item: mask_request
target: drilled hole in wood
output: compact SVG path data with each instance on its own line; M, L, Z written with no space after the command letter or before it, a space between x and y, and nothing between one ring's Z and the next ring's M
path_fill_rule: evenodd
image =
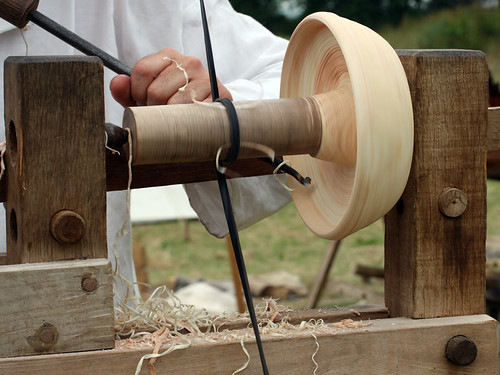
M16 165L18 148L16 129L14 122L12 120L9 122L8 133L8 138L7 143L9 158L10 161L12 166Z
M401 197L397 202L396 205L396 209L399 214L403 214L404 212L404 203Z
M9 224L11 239L15 242L17 242L18 234L17 216L15 210L13 209L11 209L10 213Z

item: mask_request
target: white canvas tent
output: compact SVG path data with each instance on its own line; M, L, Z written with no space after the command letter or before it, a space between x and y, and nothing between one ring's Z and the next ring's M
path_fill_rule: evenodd
M193 219L198 217L191 207L187 196L181 184L171 186L157 187L131 190L131 216L132 224L141 224L165 221L174 220Z

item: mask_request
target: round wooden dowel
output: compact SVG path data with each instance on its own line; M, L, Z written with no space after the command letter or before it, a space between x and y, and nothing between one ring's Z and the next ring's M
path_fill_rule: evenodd
M171 162L207 161L214 160L220 147L225 146L220 156L221 160L227 158L230 141L230 122L225 107L220 103L197 103L181 105L140 107L127 108L124 116L123 127L131 129L133 165L156 164ZM316 153L319 148L321 139L321 126L320 109L316 100L309 98L294 98L296 99L258 101L252 102L234 102L238 117L242 146L239 158L247 158L266 155L255 145L264 145L274 150L277 154L290 153Z
M2 0L0 3L0 17L19 28L23 28L28 22L28 13L32 10L38 7L39 0Z

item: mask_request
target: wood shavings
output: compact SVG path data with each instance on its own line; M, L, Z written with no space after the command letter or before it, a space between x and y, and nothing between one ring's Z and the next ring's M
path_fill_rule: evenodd
M244 342L244 338L242 337L240 342L242 349L247 357L247 359L244 365L232 373L232 375L234 375L242 371L247 368L249 363L250 363L250 356L245 346Z
M164 356L169 354L174 351L188 348L192 343L188 340L186 338L184 343L171 346L163 352L159 354L158 352L144 355L140 360L137 366L136 370L135 375L139 375L141 371L144 360L150 359L156 361L156 359ZM154 367L154 361L149 367L151 375L156 375L156 371Z
M105 148L110 151L114 154L116 154L121 155L119 151L114 149L109 146L108 147L108 143L109 137L107 132L105 132ZM129 131L128 128L127 131Z
M184 92L189 82L189 77L186 71L182 66L182 64L173 59L168 57L165 57L162 59L167 60L168 60L175 63L176 64L176 68L183 72L186 81L185 85L179 88L178 91L180 92Z
M319 369L319 364L316 362L315 357L319 350L319 344L318 340L316 336L312 331L311 334L315 340L316 348L316 349L311 358L315 366L315 368L313 374L316 375L317 373L318 367Z
M156 371L154 365L158 357L155 355L158 355L160 349L163 343L165 343L166 339L170 334L170 330L166 327L164 327L152 334L155 345L154 343L154 347L152 355L153 354L154 356L149 359L148 366L150 370L151 375L156 375Z
M271 148L265 145L256 143L244 141L240 143L240 148L247 148L254 149L260 151L267 156L273 160L275 156L275 151ZM220 173L225 174L227 170L227 168L220 165L219 161L221 152L225 149L230 148L231 144L223 144L218 150L216 154L215 164L217 169Z
M288 164L289 166L289 161L287 160L285 160L281 163L274 169L273 174L275 180L286 190L291 192L295 189L293 189L284 184L278 177L278 172L283 165Z
M130 204L131 194L132 172L133 149L132 140L130 129L126 128L125 129L127 133L129 152L129 156L127 164L128 168L127 194L126 197L126 213L124 221L120 230L115 235L112 250L115 261L115 267L113 271L114 278L113 280L114 284L115 298L120 302L118 304L127 305L129 299L134 300L141 299L136 294L135 285L121 275L119 271L119 255L117 249L119 238L127 235L130 229ZM117 283L120 279L126 287L125 296L118 295L118 287ZM107 132L106 134L106 144L107 142ZM130 292L132 296L129 296Z
M359 311L352 309L349 310L352 312L357 316L361 316L361 313Z
M165 286L157 288L146 301L139 301L134 305L130 305L121 304L115 308L115 330L117 337L129 337L134 338L145 334L144 332L151 329L158 330L166 328L177 334L182 330L189 332L194 332L201 333L200 327L210 327L212 319L208 313L204 310L197 310L194 306L182 304L180 300Z
M372 324L371 322L365 323L361 321L355 321L351 319L345 319L340 322L334 323L332 323L333 326L339 328L358 328L370 326Z

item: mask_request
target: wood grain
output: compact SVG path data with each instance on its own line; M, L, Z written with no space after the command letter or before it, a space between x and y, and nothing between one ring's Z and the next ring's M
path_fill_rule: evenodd
M490 107L488 110L488 151L500 151L500 107Z
M189 104L133 107L125 109L123 124L124 128L131 128L133 164L138 165L158 164L171 162L208 161L214 160L218 150L222 147L220 159L225 160L229 154L231 127L227 111L221 103L197 103ZM241 159L268 155L262 151L262 145L278 154L314 154L318 151L321 141L321 127L320 106L314 98L301 98L267 100L241 101L233 103L237 114L241 144L239 156Z
M7 133L7 155L6 160L8 193L7 210L7 257L10 264L81 258L107 258L106 233L106 192L103 81L102 64L98 58L76 57L11 57L5 61L5 89L8 94L5 99L5 110ZM81 216L86 224L82 240L69 245L58 241L50 234L50 223L53 216L64 210L70 210Z
M23 28L28 22L28 13L32 10L37 8L39 0L2 0L0 3L0 17L19 28Z
M9 265L0 267L1 300L0 309L0 357L7 357L29 355L44 353L102 349L114 347L114 315L112 293L112 274L110 262L104 259L83 261L68 261L52 263L39 263L23 265ZM86 277L87 285L93 284L88 281L95 281L92 288L87 287L88 293L82 287ZM54 333L57 338L54 342Z
M413 122L411 97L405 72L395 51L380 35L357 23L328 12L318 12L308 16L298 25L291 38L284 60L280 96L285 97L308 96L321 97L323 130L322 145L318 153L332 154L332 158L317 158L307 155L285 156L294 167L312 179L313 185L305 188L289 178L293 200L304 222L318 236L334 240L342 239L354 232L369 225L383 216L393 207L404 190L411 165L413 138ZM345 91L350 91L351 97L349 101Z
M318 339L319 349L314 358L318 364L318 374L358 374L385 375L394 374L417 375L439 374L446 375L474 374L497 375L497 322L488 316L480 315L424 320L413 320L404 318L388 319L372 321L370 326L359 328L337 328L325 333L314 331ZM0 372L5 375L22 374L46 374L58 375L67 374L82 375L133 374L141 357L152 352L151 348L126 349L26 357L0 360ZM239 337L230 341L208 342L209 335L206 340L193 340L189 348L175 351L157 360L155 366L158 374L220 375L231 374L245 363L247 358L241 347ZM290 332L283 337L262 336L270 374L305 375L314 373L315 365L311 359L317 348L316 341L309 330ZM470 366L455 366L448 362L444 354L447 341L457 335L465 335L474 341L478 349L478 356ZM249 375L257 375L262 373L254 340L245 339L245 346L250 355L250 363L242 373ZM140 373L144 375L151 373L145 362Z
M132 188L140 188L209 181L216 180L214 162L194 162L190 163L172 163L153 165L140 165L132 167ZM127 160L121 156L115 155L107 154L106 162L107 176L107 191L124 190L127 188L129 174L128 169ZM224 165L228 167L227 178L234 178L273 174L274 167L257 159L246 159L230 163Z
M407 74L412 95L415 124L415 141L413 162L408 183L399 202L386 217L385 252L385 300L392 316L423 318L477 314L485 311L485 262L486 208L487 88L488 72L484 54L477 51L442 51L408 50L398 52ZM454 218L443 216L439 210L439 197L444 190L450 187L460 189L467 196L467 208L461 216Z

